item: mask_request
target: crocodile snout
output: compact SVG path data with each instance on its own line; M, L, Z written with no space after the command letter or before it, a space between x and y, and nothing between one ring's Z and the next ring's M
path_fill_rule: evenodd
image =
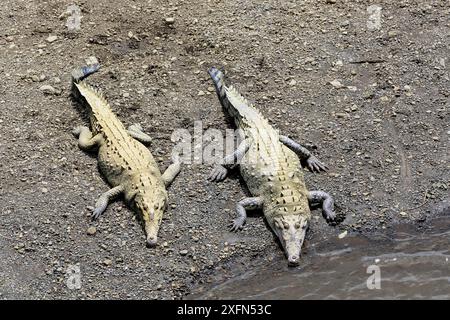
M152 248L156 247L157 243L157 237L155 236L150 236L148 237L147 238L146 243L147 247Z
M299 265L299 260L300 260L298 255L292 255L288 257L288 265L292 267L294 267Z

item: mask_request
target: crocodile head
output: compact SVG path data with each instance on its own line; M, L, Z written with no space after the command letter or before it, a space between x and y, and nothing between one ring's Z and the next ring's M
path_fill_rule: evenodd
M147 199L147 197L138 195L134 200L134 205L136 210L141 216L143 221L146 238L146 245L149 247L155 247L157 244L158 233L160 224L162 219L165 206L165 201L156 202L152 199Z
M273 218L272 228L279 239L285 251L285 253L288 259L289 266L294 266L298 265L301 251L302 245L304 241L309 221L309 217L302 215L296 214L291 215L279 216Z

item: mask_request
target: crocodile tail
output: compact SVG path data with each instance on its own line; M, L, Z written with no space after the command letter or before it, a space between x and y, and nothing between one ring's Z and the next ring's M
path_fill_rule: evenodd
M247 101L232 85L226 87L224 81L224 76L223 72L214 67L213 67L208 70L208 72L214 83L218 97L223 107L227 110L228 114L241 124L242 121L247 122L255 122L266 121L262 115L254 108L252 104Z
M222 105L225 109L229 109L230 105L230 104L227 98L224 81L224 73L216 68L217 67L211 67L208 71L208 72L214 83L217 95Z
M96 63L94 64L77 68L73 70L71 74L72 78L72 86L71 91L73 96L77 99L80 97L80 93L78 87L75 85L80 82L90 75L96 72L100 69L100 63Z

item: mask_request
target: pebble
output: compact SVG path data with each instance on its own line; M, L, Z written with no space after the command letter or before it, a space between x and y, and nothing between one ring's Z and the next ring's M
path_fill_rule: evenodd
M94 56L89 56L89 57L85 59L86 64L88 65L92 65L97 64L99 63L98 59Z
M45 40L50 43L51 43L57 40L58 37L55 35L49 35L47 39Z
M124 92L123 95L124 98L127 98L131 95L127 92Z
M295 86L297 84L296 80L292 79L289 83L290 86Z
M408 214L406 212L402 211L399 213L401 216L405 216Z
M60 94L60 91L54 88L53 86L49 85L43 85L38 89L41 91L45 94L56 95Z
M103 262L104 265L106 266L110 266L112 264L112 260L110 259L105 259Z
M205 94L205 92L203 91L199 91L198 94L198 96L204 96Z
M338 80L334 80L329 83L333 86L333 87L338 89L343 87L342 83Z
M45 188L43 188L40 190L44 193L47 193L48 191L48 189L44 187Z
M165 20L166 24L170 25L174 24L175 20L173 17L167 17L169 18L165 18Z
M346 231L343 232L338 235L339 240L340 239L344 239L342 238L346 237L348 232Z
M97 231L96 227L94 226L92 226L87 229L87 234L90 235L95 235Z
M188 250L180 250L179 252L181 256L186 256L188 254Z
M210 92L214 92L215 90L215 88L211 86L206 89Z

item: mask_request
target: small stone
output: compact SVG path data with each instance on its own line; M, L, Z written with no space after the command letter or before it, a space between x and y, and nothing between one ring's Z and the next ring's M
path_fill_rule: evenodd
M435 141L439 141L441 139L437 136L434 136L431 138Z
M110 266L112 264L112 260L110 259L105 259L103 262L104 265L106 266Z
M89 56L89 57L85 59L86 64L89 65L94 65L99 63L98 59L94 56Z
M49 85L43 85L38 89L41 91L45 94L54 95L56 95L60 94L60 91L54 88L53 86Z
M45 188L43 188L40 190L44 193L47 193L48 191L48 189L44 187Z
M405 216L408 214L406 212L402 211L399 213L401 216Z
M174 24L175 20L173 17L167 17L169 18L165 18L165 20L166 24L170 25Z
M205 94L205 92L200 90L198 93L198 96L204 96Z
M412 88L408 85L405 85L403 89L406 91L410 91L411 89Z
M179 252L181 256L186 256L188 254L188 250L180 250Z
M388 37L391 38L396 37L398 34L398 32L394 30L388 32Z
M343 67L343 61L342 60L338 60L335 62L335 66L341 67L342 65Z
M290 86L295 86L297 84L296 80L292 79L289 83Z
M124 98L127 98L131 95L127 92L124 92L123 95Z
M57 40L58 37L55 35L49 35L47 39L45 40L50 43L51 43Z
M338 235L339 240L340 239L344 239L342 238L346 237L347 233L348 233L347 230L343 232Z
M338 80L334 80L330 82L329 82L333 87L339 89L343 87L342 83Z
M358 108L354 103L351 107L351 111L357 111L358 109Z
M211 86L206 89L210 92L214 92L215 90L215 88Z
M94 226L92 226L87 229L87 234L90 235L95 235L97 231L96 227Z

